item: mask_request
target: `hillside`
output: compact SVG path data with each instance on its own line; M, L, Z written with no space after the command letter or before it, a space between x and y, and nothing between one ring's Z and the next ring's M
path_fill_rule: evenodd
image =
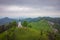
M13 27L11 28L2 33L0 33L0 40L52 40L56 39L57 40L58 39L59 40L59 36L60 37L58 33L58 37L56 33L53 33L51 26L52 25L49 25L48 21L44 19L42 20L35 22L28 23L33 27L29 28L31 27L21 27L23 28Z
M1 19L0 20L0 25L3 25L11 22L15 20L16 19L13 19L6 17Z
M35 38L35 40L39 39L39 32L33 29L29 28L23 28L25 27L21 28L12 28L8 30L1 34L0 35L0 40L34 40Z
M51 31L51 27L50 26L52 25L49 25L48 21L44 20L41 20L37 22L33 22L29 23L33 26L31 27L37 30L42 30L47 31Z

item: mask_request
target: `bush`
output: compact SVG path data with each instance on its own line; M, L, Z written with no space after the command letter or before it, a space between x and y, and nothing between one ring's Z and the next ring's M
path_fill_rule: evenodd
M27 27L28 26L28 22L26 21L25 20L22 24L22 26Z

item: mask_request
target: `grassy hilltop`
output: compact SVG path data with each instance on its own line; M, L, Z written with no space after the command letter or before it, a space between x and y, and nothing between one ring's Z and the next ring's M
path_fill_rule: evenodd
M49 34L49 32L52 32L52 28L51 28L51 25L49 25L48 21L45 20L42 20L37 22L31 22L31 23L29 23L32 26L31 28L30 27L22 27L23 28L13 27L8 30L5 31L6 32L0 33L0 40L51 40L52 39L53 40L54 38L51 38L52 36L51 37L49 35L51 35L51 34ZM53 37L55 36L52 33ZM51 39L49 39L50 37Z

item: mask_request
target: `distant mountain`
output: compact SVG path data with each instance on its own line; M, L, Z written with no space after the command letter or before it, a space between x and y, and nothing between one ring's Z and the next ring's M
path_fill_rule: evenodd
M60 18L56 18L46 17L39 17L35 18L20 18L22 23L24 21L32 22L36 22L41 20L44 19L48 21L49 21L60 24ZM0 20L0 25L1 25L14 21L14 20L18 22L18 19L14 19L6 17L1 19Z
M25 21L32 22L36 22L41 20L41 17L36 17L38 18L27 18L21 21L27 20Z
M55 18L47 17L43 17L43 19L56 23L60 24L60 18Z
M12 19L10 18L7 17L0 19L0 25L1 25L14 21L16 19Z
M23 19L29 22L36 22L41 20L44 19L48 21L60 24L60 18L56 18L48 17L39 17L35 18L31 18Z

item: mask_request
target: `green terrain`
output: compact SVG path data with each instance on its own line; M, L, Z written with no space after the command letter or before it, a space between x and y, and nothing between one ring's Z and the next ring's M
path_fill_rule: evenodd
M15 26L10 28L10 29L7 30L1 33L0 34L0 40L60 40L59 38L60 36L58 36L56 32L55 34L54 32L51 27L51 26L48 22L47 20L40 20L40 21L27 23L29 24L27 26L27 27L18 28L17 25L15 28ZM31 25L31 27L28 26L29 25Z

